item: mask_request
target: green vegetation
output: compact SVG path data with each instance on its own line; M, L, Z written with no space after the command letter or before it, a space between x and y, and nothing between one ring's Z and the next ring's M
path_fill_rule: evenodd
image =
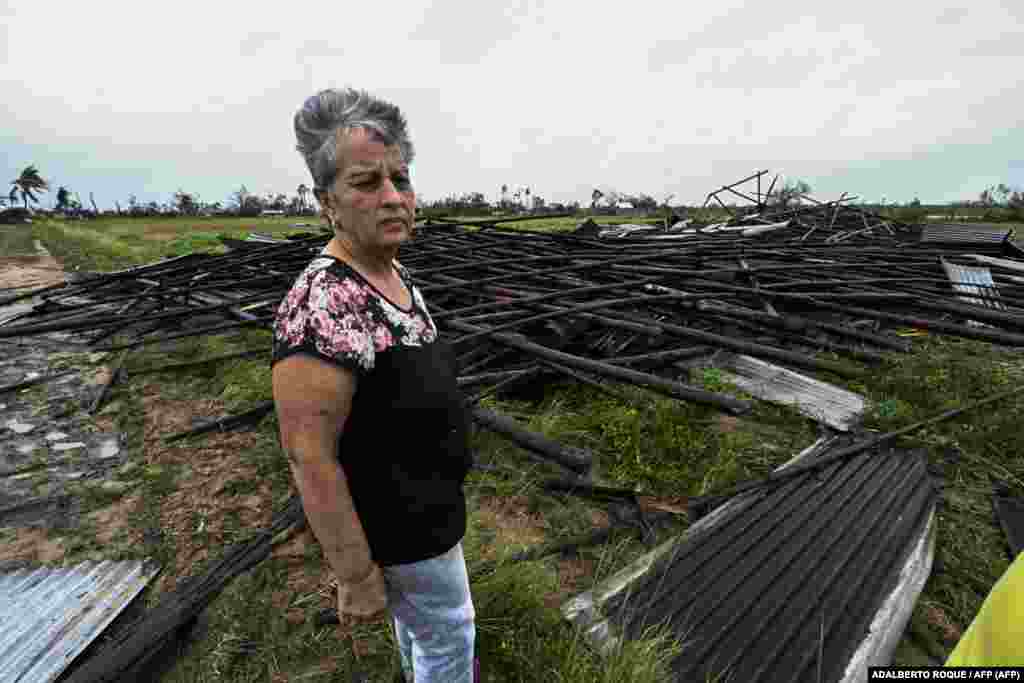
M7 255L34 255L36 252L34 244L34 238L31 226L25 225L17 225L13 226L0 226L0 254Z
M471 440L480 461L500 466L497 472L474 472L466 483L471 513L465 547L478 614L478 647L489 681L652 681L678 646L658 637L630 644L616 656L601 658L561 618L554 606L615 572L649 548L627 531L617 531L606 546L581 549L575 561L587 566L586 579L570 584L564 560L511 563L510 555L534 543L533 536L510 536L488 511L518 500L545 542L562 542L592 531L595 508L583 500L539 491L539 482L562 473L488 432L476 431ZM595 453L597 475L604 484L635 487L651 495L680 498L718 492L739 481L765 475L815 439L816 425L791 409L757 401L754 413L739 420L702 406L671 400L632 386L615 387L629 399L612 398L589 387L568 383L551 387L538 400L485 399L485 405L525 420L530 428ZM1024 396L905 438L904 445L925 447L934 470L944 478L936 563L914 615L914 627L947 651L1008 563L1001 534L989 502L994 480L1024 491ZM358 648L360 665L382 681L398 672L389 628L383 623L361 626L349 637L334 627L316 627L312 616L331 599L289 583L289 568L274 558L234 582L212 606L207 624L162 680L174 682L294 680L323 681L347 680ZM865 421L869 430L888 431L1020 382L1024 373L1021 353L974 342L926 337L915 350L844 386L868 395L873 406ZM144 422L143 388L159 385L161 401L219 399L233 413L271 397L266 357L133 377L133 371L270 345L266 331L242 331L139 348L127 357L128 381L113 391L133 459L142 457ZM100 220L79 224L46 221L30 227L57 258L86 269L127 266L195 248L219 250L212 236L256 231L284 234L291 219L213 219ZM144 540L135 556L151 556L179 575L199 568L175 566L175 541L160 524L169 496L188 473L180 464L133 468L122 476L135 483L141 501L131 521ZM253 444L239 455L250 471L227 482L221 495L227 498L257 494L269 482L271 503L278 504L290 493L290 476L277 443L277 422L272 414L255 427ZM252 534L235 507L225 511L218 535L209 531L202 515L190 518L194 542L209 547L213 560L219 547ZM717 391L739 394L717 370L694 371L689 381ZM529 229L571 230L579 219L539 219L516 224ZM315 576L327 570L315 546L302 559L304 570ZM166 452L180 456L202 445L204 436L177 443ZM94 550L95 530L87 528L75 551ZM687 527L682 517L658 535L663 540ZM600 217L600 223L632 222L636 219Z
M33 165L29 165L20 173L19 177L11 181L12 188L8 197L12 205L19 193L26 209L30 200L34 203L38 203L38 199L34 193L37 192L45 192L49 190L49 185L47 181L40 176L37 168Z
M87 221L41 220L31 225L31 232L47 246L51 253L69 269L98 270L113 270L192 252L221 253L225 250L218 237L223 236L243 239L253 232L282 235L311 229L297 229L288 227L295 222L309 222L308 219L284 218L250 218L216 217L174 218L170 217L134 218L105 217Z

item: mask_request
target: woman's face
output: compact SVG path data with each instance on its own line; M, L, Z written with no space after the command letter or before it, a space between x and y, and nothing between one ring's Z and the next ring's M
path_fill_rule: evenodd
M370 131L362 128L340 133L338 141L338 173L327 194L325 207L339 234L347 236L357 248L373 251L397 247L412 236L412 228L415 217L416 200L407 165L403 160L398 145L385 145Z

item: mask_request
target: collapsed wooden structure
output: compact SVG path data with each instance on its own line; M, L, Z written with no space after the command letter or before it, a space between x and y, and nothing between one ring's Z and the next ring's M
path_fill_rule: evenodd
M754 398L790 404L834 433L855 431L865 399L828 381L862 376L892 353L910 352L913 343L896 331L907 328L1024 347L1024 251L1012 240L1009 226L908 226L841 201L771 208L760 188L747 194L754 205L717 224L699 225L687 220L615 229L587 224L572 234L510 229L497 220L474 223L428 221L398 257L416 279L444 339L454 344L474 421L567 470L570 489L594 492L591 454L528 431L518 422L477 405L483 396L552 380L580 381L614 393L609 383L623 382L734 414L749 411L750 401L694 384L693 369L712 366ZM852 663L883 658L902 616L890 619L888 636L876 636L880 611L916 598L930 565L935 494L920 454L862 449L866 456L826 460L843 446L834 440L803 455L827 463L770 487L753 487L729 499L688 533L617 576L609 586L567 604L566 616L589 628L598 643L640 635L652 623L670 623L691 639L676 670L679 680L732 670L751 680L777 680L780 672L799 672L801 680L844 680ZM82 349L131 352L143 346L246 327L267 329L285 292L330 236L307 234L279 240L232 241L224 254L192 254L7 296L0 304L0 339L75 332ZM138 627L161 641L210 600L231 577L265 555L265 533L188 586L202 586L201 596L175 595ZM98 680L139 665L156 643L138 635L105 661L81 668L72 681ZM269 403L169 439L252 424L273 408ZM274 533L302 519L293 500L275 522ZM83 397L83 409L95 410L105 394ZM250 348L206 363L267 351ZM849 621L832 617L843 605L851 607ZM899 585L902 598L886 603ZM739 193L740 183L718 190Z

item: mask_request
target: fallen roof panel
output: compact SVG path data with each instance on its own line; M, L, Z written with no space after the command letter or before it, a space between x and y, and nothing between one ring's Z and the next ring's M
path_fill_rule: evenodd
M854 680L865 673L863 665L884 663L890 655L895 633L901 633L930 568L936 494L921 454L888 449L832 465L810 476L801 475L758 498L748 497L710 526L686 536L651 562L650 568L606 600L600 610L606 619L590 630L591 635L634 638L642 634L644 627L664 623L684 641L682 655L673 663L673 680L700 680L730 672L732 680L755 681L799 680L824 681ZM588 613L576 612L576 618L595 623L598 611L593 605Z
M742 354L720 353L714 359L715 366L727 371L727 379L752 395L763 400L795 406L798 411L818 421L846 432L858 423L865 407L864 398L860 395L782 367Z
M998 309L1005 309L999 298L999 291L993 279L990 269L986 267L970 266L963 266L941 259L941 264L953 286L954 290L962 294L958 298L970 304Z
M922 227L920 241L926 243L998 245L1006 241L1011 232L1011 227L1003 224L929 224Z
M144 588L160 569L150 561L103 562L82 562L72 567L27 569L0 575L0 681L15 683L48 683L55 680L70 664L131 602Z

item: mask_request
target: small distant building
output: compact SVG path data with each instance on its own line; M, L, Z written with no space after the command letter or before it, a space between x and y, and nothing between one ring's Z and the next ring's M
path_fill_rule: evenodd
M618 216L633 216L637 215L637 211L635 207L631 202L623 201L616 202L614 214Z

